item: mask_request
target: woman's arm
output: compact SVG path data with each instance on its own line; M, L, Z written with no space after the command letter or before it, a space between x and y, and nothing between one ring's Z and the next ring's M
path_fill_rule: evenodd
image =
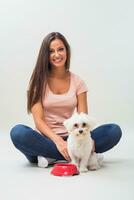
M88 113L87 97L87 92L86 92L79 94L77 97L77 112L80 113L81 112ZM95 142L93 139L93 147L92 152L96 151L95 150Z
M67 145L66 141L63 140L62 137L54 133L52 130L45 122L44 114L42 105L40 101L35 104L34 105L31 110L35 125L38 130L53 141L56 145L61 154L65 157L66 160L69 160L70 159L67 149Z
M77 112L80 113L81 112L88 113L87 97L87 92L84 92L78 95L77 96Z
M36 105L35 103L31 110L35 125L38 130L42 133L48 137L55 143L56 143L59 138L56 134L55 135L49 127L48 127L46 123L45 123L43 110L41 102L37 102Z

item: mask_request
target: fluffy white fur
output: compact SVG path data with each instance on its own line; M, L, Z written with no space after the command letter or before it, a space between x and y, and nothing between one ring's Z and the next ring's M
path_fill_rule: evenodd
M69 134L69 136L67 142L68 148L68 152L71 158L71 162L77 165L77 166L81 173L82 172L86 172L89 170L96 170L101 167L100 166L99 161L95 152L93 154L92 151L93 145L93 141L91 137L90 131L92 130L95 125L95 120L87 115L88 114L83 113L77 114L79 113L75 113L72 117L64 121L64 125L66 128Z

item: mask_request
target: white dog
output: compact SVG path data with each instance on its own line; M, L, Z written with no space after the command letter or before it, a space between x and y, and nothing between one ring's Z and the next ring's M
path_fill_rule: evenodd
M95 121L86 114L84 113L79 113L81 114L75 113L72 117L64 121L64 125L66 128L69 134L68 141L67 139L68 150L69 156L70 154L71 162L74 163L79 168L80 172L87 172L89 168L89 170L95 170L99 168L101 168L100 167L95 151L94 153L92 152L93 146L93 141L91 137L90 131L91 131L95 124Z

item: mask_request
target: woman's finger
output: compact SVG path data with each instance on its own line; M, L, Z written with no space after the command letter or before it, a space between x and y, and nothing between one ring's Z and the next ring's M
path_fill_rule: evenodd
M66 160L70 160L70 156L69 156L68 152L65 152L63 153Z

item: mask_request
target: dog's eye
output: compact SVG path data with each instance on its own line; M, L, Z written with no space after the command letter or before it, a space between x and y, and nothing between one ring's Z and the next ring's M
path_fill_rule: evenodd
M75 128L78 128L78 124L76 122L74 125Z
M86 125L86 123L84 123L83 122L82 127L85 127Z

